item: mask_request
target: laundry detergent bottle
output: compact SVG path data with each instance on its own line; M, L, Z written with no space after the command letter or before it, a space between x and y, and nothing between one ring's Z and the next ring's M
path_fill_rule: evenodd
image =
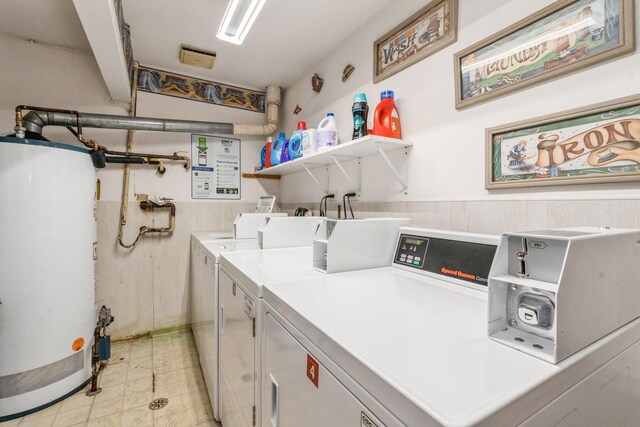
M401 129L400 120L397 108L394 101L394 91L388 90L381 92L381 101L377 106L374 113L373 133L376 135L401 139Z
M272 166L277 165L281 163L282 153L284 146L287 141L284 132L281 132L276 140L273 141L271 151L271 156L270 158Z
M353 134L352 139L356 139L364 137L368 134L367 129L367 120L369 109L367 102L366 94L362 93L355 94L354 103L352 107L353 119Z
M271 153L272 149L273 141L272 137L268 137L267 142L263 148L261 153L262 163L264 167L268 168L272 166L271 161Z
M288 148L288 154L291 160L295 160L303 155L303 133L306 129L306 121L299 121L298 123L297 130L291 137L289 141Z
M337 145L338 143L338 139L337 124L333 113L329 112L323 120L319 123L317 131L317 151L321 151L329 149Z

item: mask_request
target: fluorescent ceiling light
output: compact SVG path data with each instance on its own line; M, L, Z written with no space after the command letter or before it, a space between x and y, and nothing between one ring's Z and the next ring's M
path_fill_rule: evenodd
M219 39L240 45L243 41L256 19L266 0L230 0L226 10L221 24L217 33Z

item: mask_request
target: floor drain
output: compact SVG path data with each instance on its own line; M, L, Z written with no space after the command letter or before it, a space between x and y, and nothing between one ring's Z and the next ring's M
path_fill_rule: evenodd
M154 410L156 410L164 408L168 403L168 399L166 398L159 398L152 401L151 401L149 405L149 409Z

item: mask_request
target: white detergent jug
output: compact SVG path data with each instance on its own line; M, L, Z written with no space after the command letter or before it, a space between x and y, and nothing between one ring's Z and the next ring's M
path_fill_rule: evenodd
M317 131L317 151L321 151L326 150L338 145L338 141L337 124L333 113L327 113L327 117L326 117L319 123Z
M302 131L302 149L303 157L308 156L316 152L317 148L317 129L307 129Z

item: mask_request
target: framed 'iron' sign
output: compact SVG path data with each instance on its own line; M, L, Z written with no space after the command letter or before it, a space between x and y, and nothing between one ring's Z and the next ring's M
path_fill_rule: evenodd
M486 134L486 189L556 185L640 181L640 95L635 95L605 103L487 129Z

